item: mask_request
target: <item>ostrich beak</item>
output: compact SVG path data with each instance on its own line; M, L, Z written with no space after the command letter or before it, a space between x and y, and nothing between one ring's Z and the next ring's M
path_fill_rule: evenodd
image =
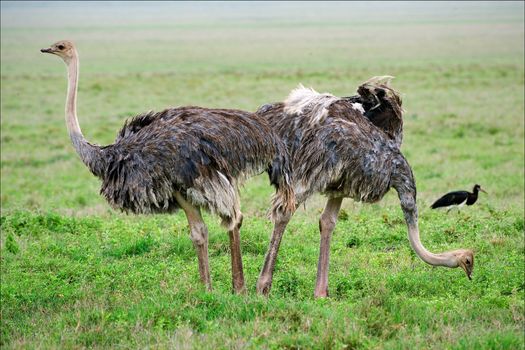
M460 265L463 270L465 271L466 275L470 281L471 279L472 281L472 277L471 277L473 269L473 265L471 265L469 266L463 263L460 264Z
M40 50L42 53L53 53L53 50L50 48L44 48Z

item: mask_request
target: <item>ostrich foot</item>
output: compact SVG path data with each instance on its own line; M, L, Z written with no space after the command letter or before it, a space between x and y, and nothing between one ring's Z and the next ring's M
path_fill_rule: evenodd
M316 289L314 293L314 297L317 298L325 298L329 297L328 289L322 290L318 290Z
M257 294L265 296L268 296L271 288L272 282L272 278L268 276L260 276L256 286Z

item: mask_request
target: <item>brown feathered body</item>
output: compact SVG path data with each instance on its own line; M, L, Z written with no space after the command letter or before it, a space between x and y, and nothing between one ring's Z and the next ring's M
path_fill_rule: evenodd
M101 193L114 208L135 213L169 213L180 208L173 194L178 191L190 202L196 206L206 208L220 216L226 224L234 222L239 211L238 190L244 178L267 171L271 182L277 190L272 211L280 210L289 211L294 209L294 199L289 180L290 166L285 146L265 119L248 112L229 109L210 109L198 107L169 108L159 113L150 112L140 115L127 122L118 135L114 144L103 147L93 146L82 158L92 172L102 180Z
M202 218L201 208L208 209L222 218L222 224L227 227L230 243L233 291L243 293L245 289L240 242L240 231L243 217L240 210L239 187L245 178L266 171L276 189L271 214L274 219L283 215L290 215L295 209L295 199L290 179L291 169L286 147L265 119L248 112L228 109L212 109L197 107L170 108L157 113L152 112L139 115L125 124L112 145L102 147L90 143L84 138L78 120L76 107L79 72L79 58L74 43L63 39L40 51L61 57L67 66L68 80L65 114L66 127L74 147L83 162L91 172L102 180L101 193L114 208L134 213L171 213L180 208L185 212L188 221L190 237L196 249L201 280L210 291L212 287L208 256L208 230Z
M328 297L328 280L330 241L344 197L349 197L355 200L370 203L378 201L392 188L396 189L407 225L409 241L416 254L424 261L432 266L462 267L470 279L473 268L474 255L470 249L460 249L437 254L429 251L421 243L419 235L415 180L410 166L400 151L403 130L401 99L396 91L392 90L384 79L390 77L376 77L361 85L356 96L340 98L327 93L323 94L301 87L293 91L284 102L261 107L256 114L267 119L287 145L292 160L294 189L296 193L296 203L300 204L315 193L321 193L329 197L319 221L320 243L316 285L314 293L316 297ZM263 266L257 284L257 292L268 295L272 283L273 273L282 236L291 216L283 216L277 219Z
M366 83L358 88L358 95L340 98L329 94L321 94L301 86L292 92L284 103L278 103L262 106L255 114L267 119L286 144L292 160L294 184L297 205L301 203L315 193L321 193L331 197L349 197L355 200L370 203L378 201L394 186L399 186L403 193L410 192L415 195L416 190L411 169L399 149L402 139L402 117L401 100L398 94L386 85Z

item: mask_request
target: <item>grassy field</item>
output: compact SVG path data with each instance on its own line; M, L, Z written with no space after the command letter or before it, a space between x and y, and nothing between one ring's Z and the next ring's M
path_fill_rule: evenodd
M156 3L156 7L137 4L16 4L2 2L1 59L1 348L62 348L299 349L522 349L524 345L524 30L523 3L267 3ZM283 100L298 83L348 97L360 83L373 75L396 75L393 85L402 92L406 112L403 152L413 167L417 182L422 241L432 252L472 247L477 259L472 282L458 269L431 268L412 253L395 191L377 205L365 205L345 200L331 248L330 299L313 299L319 238L317 221L325 199L316 196L295 214L283 239L270 298L257 297L254 289L273 225L265 217L272 191L264 175L249 180L242 191L242 206L245 218L242 230L242 248L248 292L245 296L231 295L229 238L215 217L205 215L210 231L210 263L214 290L210 294L200 285L196 259L183 212L173 216L129 216L112 210L98 194L99 183L80 162L69 141L63 119L66 88L65 67L58 58L42 55L39 49L65 37L76 41L80 54L79 120L88 141L109 145L126 118L147 110L187 104L254 110L264 103ZM477 182L489 192L472 207L448 214L427 209L445 191L470 188Z

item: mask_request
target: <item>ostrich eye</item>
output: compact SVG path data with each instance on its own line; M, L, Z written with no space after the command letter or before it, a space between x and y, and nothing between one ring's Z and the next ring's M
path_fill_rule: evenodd
M64 45L58 45L58 49L62 50L66 47Z

